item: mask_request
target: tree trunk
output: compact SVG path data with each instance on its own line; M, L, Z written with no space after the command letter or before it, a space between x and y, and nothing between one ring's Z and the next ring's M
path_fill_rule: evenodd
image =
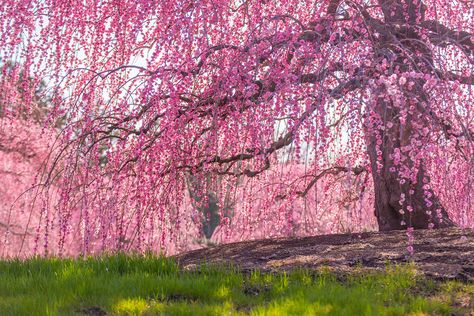
M420 21L424 20L426 7L421 1L405 0L396 1L386 0L377 1L384 14L384 28L379 28L380 33L379 45L375 47L375 59L390 65L380 73L379 79L386 80L384 85L379 83L371 92L373 100L368 119L365 124L368 154L370 158L375 191L375 211L380 231L404 229L411 227L416 229L449 227L454 225L430 185L430 181L421 153L426 152L425 144L429 142L429 133L433 127L433 121L430 114L429 99L424 86L426 82L423 78L425 74L434 74L434 61L430 46L419 34L414 26ZM413 72L423 75L414 79Z
M375 191L375 215L377 219L380 231L398 230L410 227L417 229L450 227L454 225L436 195L430 187L430 180L423 163L423 159L414 157L422 148L426 139L422 127L427 124L427 117L423 119L418 111L414 111L414 114L406 113L401 113L410 107L414 109L423 105L419 101L408 98L403 108L395 105L391 98L387 97L386 91L378 91L372 112L373 119L366 126L367 138L367 148L370 159ZM423 82L417 82L416 87L420 89L418 93L423 94L422 86ZM406 114L406 120L400 119Z

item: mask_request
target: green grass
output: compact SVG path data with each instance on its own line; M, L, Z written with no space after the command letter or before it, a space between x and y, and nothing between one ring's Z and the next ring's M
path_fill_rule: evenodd
M36 258L25 261L0 261L0 315L101 315L105 312L110 315L328 315L450 315L454 312L466 313L472 305L464 306L458 298L468 299L470 305L474 300L474 285L453 282L438 283L419 277L411 266L390 266L385 273L366 274L356 273L347 276L342 280L329 272L311 273L303 270L277 274L254 272L250 274L243 274L229 267L203 267L195 271L180 271L172 260L149 255L141 256L114 255L87 259L46 259Z

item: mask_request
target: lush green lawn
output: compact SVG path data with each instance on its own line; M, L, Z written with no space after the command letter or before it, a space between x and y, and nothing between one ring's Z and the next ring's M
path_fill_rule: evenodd
M27 261L0 261L0 315L132 315L324 315L432 315L450 315L454 312L468 313L468 309L474 298L474 285L457 283L435 283L417 276L411 267L391 267L384 273L367 275L355 274L341 280L329 273L312 274L306 271L299 271L288 274L261 274L256 272L250 275L245 275L228 268L203 268L198 271L190 272L179 271L174 262L165 258L117 255L84 260L60 259L31 259ZM463 305L463 299L469 303Z

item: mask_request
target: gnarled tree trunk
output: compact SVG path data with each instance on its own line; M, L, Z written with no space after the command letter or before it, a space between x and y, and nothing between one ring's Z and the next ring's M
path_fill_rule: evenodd
M407 150L408 146L414 146L410 142L413 137L422 138L421 132L413 128L413 123L420 120L408 115L405 125L400 122L400 110L381 98L376 101L374 111L386 122L384 130L376 129L369 133L367 148L370 159L375 192L375 211L380 231L403 229L410 227L416 229L449 227L453 225L437 196L429 186L430 179L426 172L422 159L415 161L409 154L416 152L415 148ZM405 172L402 176L402 171L406 172L408 168L412 173L412 177L407 177ZM401 155L404 161L399 162L397 155Z
M387 78L394 74L395 81L376 87L372 93L373 100L370 118L366 123L367 148L370 159L375 191L375 214L381 231L411 228L417 229L449 227L454 225L430 185L430 180L425 168L423 158L415 155L422 150L430 130L429 97L424 89L425 80L408 75L409 72L416 72L423 75L434 74L432 52L417 32L415 24L424 18L425 6L420 2L416 3L410 0L396 1L379 0L385 19L385 24L380 29L380 44L376 53L378 59L388 61L390 65L388 72L381 74Z

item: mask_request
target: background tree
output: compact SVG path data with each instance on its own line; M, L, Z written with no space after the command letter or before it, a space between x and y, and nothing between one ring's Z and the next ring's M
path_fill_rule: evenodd
M221 179L217 179L217 183L212 183L212 175L204 175L199 176L189 175L187 178L187 186L192 205L196 209L202 214L199 218L202 233L205 242L209 242L215 231L221 222L221 218L227 221L231 220L233 216L235 203L234 190L231 190L231 186L224 187L219 183ZM227 190L223 195L218 191L222 189ZM237 177L234 181L238 182L239 178ZM219 201L219 197L224 200Z
M373 185L375 215L380 230L452 226L454 221L463 225L471 225L474 166L472 98L474 45L472 3L464 1L334 1L290 1L279 3L260 1L178 1L170 3L141 2L121 0L112 2L22 1L10 0L0 11L2 57L15 58L22 62L23 72L35 78L48 77L54 107L51 116L65 115L69 123L61 130L63 149L50 160L49 170L41 180L46 186L58 171L69 181L61 188L63 209L80 206L85 219L90 212L122 214L114 226L118 236L123 236L126 210L133 209L133 229L141 241L147 221L158 217L163 224L185 197L187 175L212 175L209 181L233 187L232 178L243 176L254 179L253 185L279 187L273 201L308 199L317 189L318 180L344 178L364 192ZM289 162L303 165L305 172L283 178L277 186L266 173ZM261 208L276 208L269 200Z
M26 90L32 88L34 78L25 76L20 66L10 62L5 62L0 69L0 79L3 88L0 94L0 218L0 236L1 240L0 255L5 256L13 255L15 252L11 250L24 246L25 253L33 253L43 246L48 249L48 243L54 242L55 238L47 237L41 241L36 233L40 231L47 236L52 230L53 214L41 200L43 195L49 195L44 188L37 187L36 178L45 167L44 163L52 147L55 132L42 126L47 116L47 110L48 102L40 97L45 85L41 82L32 89L33 95L25 94ZM51 195L46 198L53 200L55 195ZM60 127L60 119L56 125ZM35 203L35 195L38 201Z

